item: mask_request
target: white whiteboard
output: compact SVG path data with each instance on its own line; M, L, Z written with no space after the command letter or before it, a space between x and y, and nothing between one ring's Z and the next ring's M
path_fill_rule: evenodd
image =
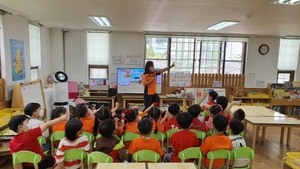
M42 96L43 89L41 89L40 83L36 83L26 86L22 86L21 89L22 94L23 98L24 108L29 103L35 102L40 104L43 109L45 108L43 100L43 94Z

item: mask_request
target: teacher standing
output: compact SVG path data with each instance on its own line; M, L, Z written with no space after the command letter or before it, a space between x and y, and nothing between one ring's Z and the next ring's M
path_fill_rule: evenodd
M156 76L170 69L175 66L174 63L169 67L164 68L160 70L154 70L154 63L151 61L147 61L145 67L145 71L142 77L142 82L145 88L144 89L144 101L145 109L146 109L151 106L152 103L157 102L158 104L159 100L159 96L157 94L156 83L157 85Z

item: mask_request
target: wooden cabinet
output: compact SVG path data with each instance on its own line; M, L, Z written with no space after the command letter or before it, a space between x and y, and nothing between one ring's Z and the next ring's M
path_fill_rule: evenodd
M291 117L300 118L300 99L285 99L273 98L273 95L271 85L273 84L268 84L268 88L269 94L272 98L271 101L271 109L272 109L286 115Z
M272 104L271 100L273 99L269 98L260 98L244 97L236 97L232 95L230 95L229 98L229 102L236 101L242 100L240 101L242 101L242 105L249 106L264 106L270 108L272 107Z

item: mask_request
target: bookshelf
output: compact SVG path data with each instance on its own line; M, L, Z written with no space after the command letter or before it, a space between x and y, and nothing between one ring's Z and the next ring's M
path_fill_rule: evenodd
M247 106L264 106L268 108L271 108L272 106L271 98L264 98L258 97L260 98L250 97L242 96L244 97L238 97L231 95L229 95L229 102L236 101L237 101L241 100L242 101L242 105Z
M271 109L272 109L288 116L298 118L300 119L300 99L280 98L274 98L273 94L274 90L275 89L271 86L275 85L271 83L269 85L268 83L268 88L269 94L272 98L271 101ZM275 88L277 89L281 89L281 88Z

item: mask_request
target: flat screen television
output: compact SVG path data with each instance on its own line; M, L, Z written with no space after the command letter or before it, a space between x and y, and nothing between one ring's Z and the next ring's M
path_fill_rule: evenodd
M142 76L144 72L144 68L117 68L118 88L118 93L135 93L140 94L144 93L144 87L142 83ZM159 94L161 93L162 83L162 75L157 75L157 93Z

